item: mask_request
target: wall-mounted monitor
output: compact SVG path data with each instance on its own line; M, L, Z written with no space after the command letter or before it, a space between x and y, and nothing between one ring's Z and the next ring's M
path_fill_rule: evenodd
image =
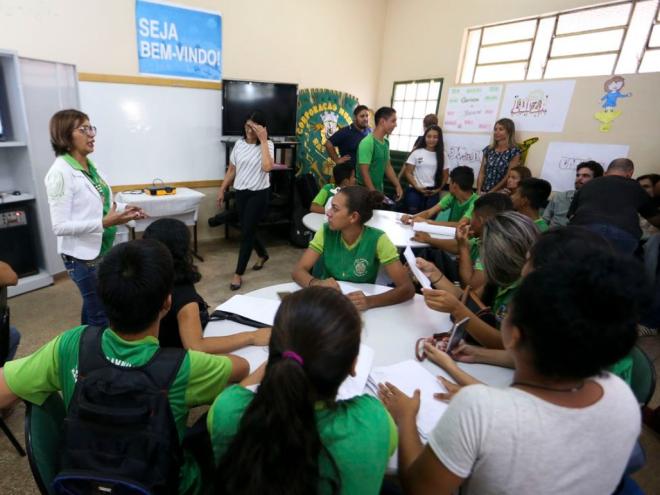
M224 79L222 83L223 98L222 119L222 134L226 136L239 136L243 134L243 127L246 117L255 110L259 110L264 113L267 121L268 135L273 136L294 136L296 132L297 84L228 80Z

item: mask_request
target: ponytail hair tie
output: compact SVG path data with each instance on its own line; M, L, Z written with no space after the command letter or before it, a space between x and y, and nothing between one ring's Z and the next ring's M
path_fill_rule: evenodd
M300 355L293 351L284 351L281 356L285 359L290 359L295 361L301 366L303 366L304 362L303 358Z

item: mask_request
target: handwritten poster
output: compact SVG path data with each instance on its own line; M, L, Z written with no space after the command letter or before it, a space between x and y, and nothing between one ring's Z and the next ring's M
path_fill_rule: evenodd
M564 191L574 189L575 176L577 165L582 162L592 160L597 161L606 169L610 162L615 159L628 157L629 145L559 142L551 142L548 147L542 171L541 177L551 183L554 191Z
M503 85L482 85L480 86L473 86L453 87L448 89L448 100L444 116L443 131L491 132L496 120Z
M509 118L513 120L517 131L562 132L575 86L575 80L561 80L559 81L545 81L529 83L512 83L506 85L499 118Z
M489 145L491 138L491 134L458 134L446 133L443 135L447 161L446 165L449 171L458 166L469 166L474 170L476 179L478 175L483 154L482 150Z

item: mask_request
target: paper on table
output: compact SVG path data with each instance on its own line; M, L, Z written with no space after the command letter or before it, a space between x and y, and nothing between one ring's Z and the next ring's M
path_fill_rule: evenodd
M390 366L374 368L369 376L367 387L372 393L376 391L378 383L390 382L408 396L412 396L416 389L420 389L420 407L417 417L417 429L425 440L449 405L435 399L432 394L446 392L445 387L429 372L419 363L413 360L407 360Z
M237 295L232 297L224 303L217 307L216 309L234 313L250 319L270 325L274 322L275 315L280 305L280 301L244 295Z
M352 292L361 291L368 296L373 295L377 295L391 290L391 287L376 285L368 284L350 283L342 281L338 281L340 288L342 293L346 295Z
M420 232L424 232L454 239L456 230L454 227L449 227L431 224L424 222L414 222L413 225L413 231Z
M339 388L337 395L337 400L346 400L364 393L367 381L372 368L375 352L371 347L361 343L356 366L356 375L347 377Z
M414 255L410 246L408 245L404 251L404 256L407 262L410 269L415 277L419 282L423 288L432 288L429 278L417 267L416 263L416 259Z

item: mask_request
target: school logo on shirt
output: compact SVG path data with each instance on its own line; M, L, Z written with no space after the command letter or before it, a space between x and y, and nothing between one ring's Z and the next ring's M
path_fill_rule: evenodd
M354 260L354 272L356 276L361 277L365 275L367 271L368 267L368 262L366 259L362 258L358 258Z
M324 146L327 139L339 129L352 123L352 111L358 103L357 97L346 93L327 89L303 89L298 92L296 134L298 138L297 160L301 167L301 173L313 173L323 183L328 182L332 174L333 163L329 158Z

